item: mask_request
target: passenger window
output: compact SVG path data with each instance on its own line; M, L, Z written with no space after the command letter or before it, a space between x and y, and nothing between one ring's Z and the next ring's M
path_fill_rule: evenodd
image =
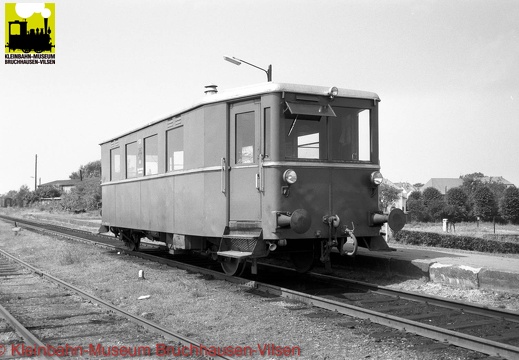
M157 134L152 136L144 139L145 168L145 175L153 175L158 174L158 138Z
M184 156L183 133L183 126L167 131L167 167L168 171L180 170L184 169Z
M133 178L137 177L137 161L138 149L137 142L133 142L126 145L126 178Z
M117 148L111 149L110 152L111 165L110 174L110 180L113 181L120 180L121 178L121 168L120 149L118 146Z
M256 156L255 155L255 112L247 112L245 113L236 114L235 123L236 134L235 135L236 140L235 159L236 164L248 164L255 163Z

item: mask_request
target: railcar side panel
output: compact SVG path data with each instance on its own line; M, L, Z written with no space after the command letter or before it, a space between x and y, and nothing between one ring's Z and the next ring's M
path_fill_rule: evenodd
M116 225L116 205L115 198L116 200L117 187L112 185L108 185L106 186L102 186L102 197L103 201L102 210L102 215L103 223L108 223L111 225Z
M186 174L175 176L175 191L174 195L175 219L171 232L174 233L204 236L204 226L203 222L204 214L204 173L195 173L193 174Z
M155 231L167 231L167 224L171 221L168 218L168 211L175 199L173 195L174 193L175 195L173 183L167 178L159 178L155 179L152 179L140 181L140 198L141 206L140 217L138 220L141 229L145 229Z
M134 182L121 183L117 185L116 198L115 196L116 211L115 224L120 227L135 229L142 229L141 216L141 204L140 181L132 181Z
M221 171L204 172L204 196L205 202L202 206L204 210L204 217L200 220L204 228L204 236L217 237L221 237L227 223L226 203L227 199L225 195L222 191Z

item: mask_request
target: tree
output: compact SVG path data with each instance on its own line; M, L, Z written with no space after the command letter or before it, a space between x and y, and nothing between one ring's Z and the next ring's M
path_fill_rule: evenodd
M476 190L484 185L481 180L484 176L484 174L479 172L475 172L475 173L459 176L463 181L462 188L469 198L470 201L472 199L472 195Z
M507 187L505 184L498 182L491 181L491 182L485 184L492 192L498 204L502 201L504 194L505 191Z
M514 224L519 224L519 190L515 186L507 188L504 192L504 194L500 204L501 214L503 218L510 222Z
M423 195L424 206L428 206L430 202L437 200L442 200L443 196L439 190L433 187L429 187L425 189L424 188Z
M414 221L422 222L426 222L430 220L429 213L428 215L427 209L424 204L423 199L409 198L407 202L407 210L410 215L411 219Z
M16 194L15 196L16 204L17 206L22 207L26 204L27 201L30 201L31 191L27 185L22 185L19 190Z
M379 186L378 192L379 190L379 199L381 204L383 208L382 210L386 210L390 205L393 205L398 198L401 191L393 187L383 183Z
M419 191L414 191L410 193L408 197L408 201L411 200L423 200L423 197L421 192Z
M479 217L484 220L490 220L497 215L497 206L495 197L493 192L486 186L482 186L475 190L472 197L473 203L473 212L475 216Z
M93 178L100 178L101 176L101 160L97 160L97 161L90 162L85 165L81 165L78 171L73 172L69 177L70 179Z
M428 202L426 206L427 208L428 213L431 219L435 221L437 220L441 220L446 217L447 217L448 213L447 205L446 201L442 198L434 198Z
M469 213L469 207L468 198L467 194L463 190L461 186L456 188L452 188L447 191L446 196L447 207L446 208L446 218L453 222L458 222L463 221L468 219Z

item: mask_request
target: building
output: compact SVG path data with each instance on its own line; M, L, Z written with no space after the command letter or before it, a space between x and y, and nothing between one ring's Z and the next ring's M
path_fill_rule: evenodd
M5 197L4 196L0 197L0 207L11 207L15 204L15 200L9 197Z
M57 180L47 183L39 185L38 186L39 188L42 187L52 186L58 189L64 193L68 193L82 180L78 179L68 179L66 180Z
M479 178L479 180L484 183L497 183L505 185L508 189L508 187L516 186L509 181L505 179L501 176L486 176Z
M96 181L100 182L100 178L84 178L83 180L77 179L58 180L43 184L42 184L37 187L43 187L50 186L54 187L58 189L63 193L68 193L80 183L83 182L92 181Z
M429 187L435 188L441 192L444 196L450 188L455 188L463 185L463 179L459 178L432 178L419 190L422 191ZM507 188L515 185L505 179L501 176L485 176L477 179L484 183L495 183L504 184Z
M460 178L432 178L419 190L423 192L423 190L429 187L431 187L435 188L440 191L441 194L445 195L450 188L455 188L460 186L463 184L463 180Z
M398 183L394 183L387 179L384 179L383 182L386 185L395 189L399 191L398 199L392 204L389 206L392 207L401 209L406 212L407 206L407 201L409 194L419 189L408 183L402 182ZM386 211L390 211L387 208Z

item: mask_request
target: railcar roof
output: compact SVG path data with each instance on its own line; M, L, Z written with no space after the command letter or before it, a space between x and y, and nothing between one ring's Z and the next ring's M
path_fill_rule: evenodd
M285 92L318 95L327 95L331 87L283 83L268 82L232 89L219 91L213 94L207 94L190 106L178 110L173 113L152 122L146 124L136 129L129 131L100 143L101 145L153 125L157 123L207 104L222 102L268 93ZM375 93L366 91L354 90L342 88L338 88L338 97L369 99L380 101L379 96Z

